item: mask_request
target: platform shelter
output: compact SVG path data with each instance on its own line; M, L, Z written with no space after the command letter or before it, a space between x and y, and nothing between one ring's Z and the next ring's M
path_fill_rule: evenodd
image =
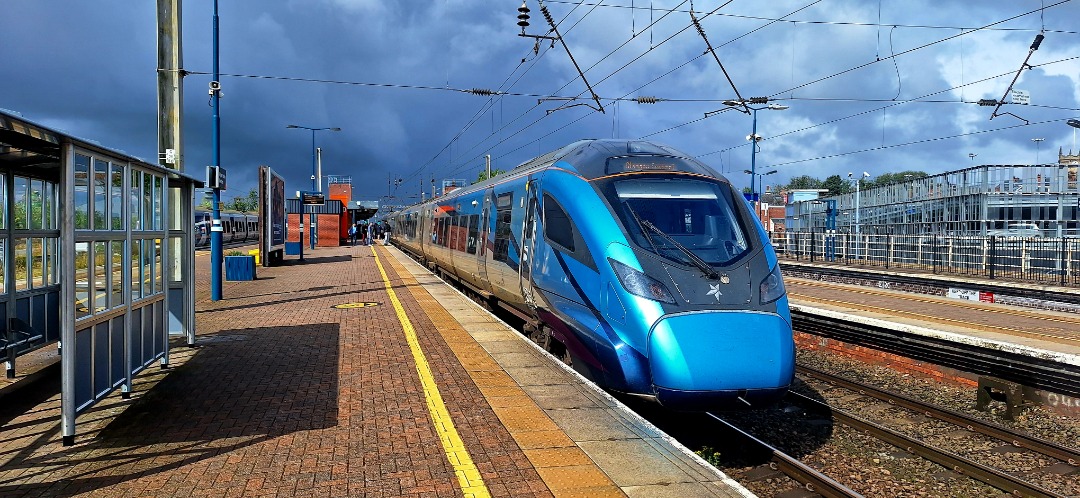
M76 415L119 388L126 397L135 374L156 362L168 366L169 333L182 334L194 343L194 253L192 203L194 189L201 186L201 180L41 125L10 112L0 111L0 328L0 353L5 359L8 377L15 377L19 356L59 342L62 367L62 432L65 445L74 444Z

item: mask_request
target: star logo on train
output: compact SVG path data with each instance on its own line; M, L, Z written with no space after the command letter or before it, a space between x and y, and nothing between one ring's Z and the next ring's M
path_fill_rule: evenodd
M722 294L720 290L720 284L710 284L710 289L706 295L714 296L718 303Z

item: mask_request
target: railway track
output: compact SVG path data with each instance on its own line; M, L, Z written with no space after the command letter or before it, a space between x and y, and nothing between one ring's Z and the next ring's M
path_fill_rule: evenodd
M795 416L783 417L793 424L815 424L824 419L830 419L833 425L828 438L802 459L818 461L814 466L762 441L798 433L770 423L756 429L748 428L752 423L732 421L732 415L708 414L724 425L729 432L740 436L768 460L767 467L758 466L743 473L742 478L752 483L781 472L805 490L823 496L861 496L857 490L899 487L899 483L889 484L889 473L878 474L876 480L830 472L830 468L848 469L844 464L835 462L836 454L852 460L876 461L881 449L871 449L868 455L852 455L853 448L873 446L865 444L851 445L849 436L842 435L841 426L889 445L904 458L917 457L941 466L939 472L926 472L928 480L935 474L947 475L951 479L968 478L1013 496L1056 497L1075 496L1080 490L1080 451L995 424L989 423L897 393L839 377L809 367L799 366L800 377L827 387L820 391L828 403L793 391L788 401L814 415L809 418ZM775 488L764 492L791 494L793 483L771 478ZM936 432L919 429L919 425L936 425ZM785 440L782 445L798 449L799 445ZM792 414L791 406L776 412ZM820 459L819 454L833 455L833 459ZM1027 468L1016 468L1017 462L1027 463ZM988 455L1001 455L995 463ZM947 441L948 448L941 448L941 441ZM769 435L752 435L756 430Z

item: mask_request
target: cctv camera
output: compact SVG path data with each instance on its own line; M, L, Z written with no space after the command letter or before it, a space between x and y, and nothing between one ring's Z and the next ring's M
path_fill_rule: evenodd
M864 171L863 174L863 176L869 178L871 175L867 172Z
M852 172L849 172L847 176L850 178L852 178L853 174Z

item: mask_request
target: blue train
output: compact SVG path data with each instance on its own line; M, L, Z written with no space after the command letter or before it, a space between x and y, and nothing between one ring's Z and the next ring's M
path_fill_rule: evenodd
M527 335L606 389L653 398L668 407L690 410L768 405L783 396L794 377L794 345L787 296L775 254L764 230L739 192L727 180L697 160L668 146L642 141L583 140L521 164L510 172L391 214L392 242L436 270L525 320Z

